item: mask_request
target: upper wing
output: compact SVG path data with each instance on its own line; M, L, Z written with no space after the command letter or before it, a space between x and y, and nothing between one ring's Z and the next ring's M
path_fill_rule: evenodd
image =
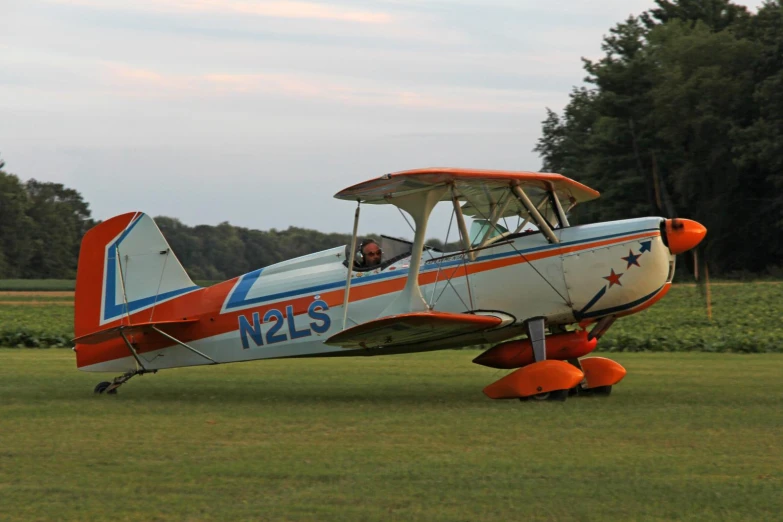
M518 185L526 190L546 192L553 191L561 200L577 203L599 198L600 193L561 174L464 169L448 168L427 168L393 173L346 188L335 195L337 199L357 200L367 203L387 203L389 199L430 190L438 186L453 185L463 197L472 201L485 201L496 203L500 197L511 185ZM450 200L452 195L446 192L442 200Z
M326 340L324 344L346 348L369 348L416 344L490 329L503 326L513 321L511 317L504 314L482 315L439 312L414 312L384 317L367 322L339 332Z

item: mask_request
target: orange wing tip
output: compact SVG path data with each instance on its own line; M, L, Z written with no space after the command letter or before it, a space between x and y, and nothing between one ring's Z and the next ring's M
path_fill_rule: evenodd
M683 253L697 246L703 240L708 230L701 224L693 220L676 218L677 219L667 219L665 222L666 239L670 252L675 255Z
M485 388L483 391L486 396L492 399L509 399L527 397L542 393L572 388L578 385L584 377L582 371L567 362L554 360L545 360L528 365L515 371Z
M484 352L473 360L474 363L496 369L511 369L526 366L534 362L532 346L528 339L522 339L505 342L495 346ZM588 331L578 331L547 336L546 341L546 359L563 360L581 357L593 351L597 345L598 339L588 340Z
M626 374L625 368L615 361L601 357L592 357L581 359L580 362L587 382L586 389L604 386L610 386L618 383L623 379Z

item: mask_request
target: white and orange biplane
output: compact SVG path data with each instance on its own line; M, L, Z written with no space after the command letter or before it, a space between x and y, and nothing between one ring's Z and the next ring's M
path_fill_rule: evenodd
M79 370L124 373L95 387L96 393L111 393L135 375L171 368L277 358L399 354L485 344L495 345L474 360L478 365L515 370L483 390L491 398L545 398L562 400L572 393L606 394L625 376L625 369L610 359L586 356L617 317L634 313L653 305L669 291L677 255L699 244L707 230L696 221L650 217L570 227L567 214L574 205L597 198L600 193L559 174L431 168L389 174L342 190L334 197L357 203L351 244L275 264L207 288L194 285L150 216L137 211L117 216L94 227L83 238L79 260L75 304L75 352ZM357 230L361 204L391 204L411 215L415 230L413 243L384 237L381 246L387 258L377 267L356 266ZM455 251L441 252L425 245L428 220L436 204L449 205L460 240Z

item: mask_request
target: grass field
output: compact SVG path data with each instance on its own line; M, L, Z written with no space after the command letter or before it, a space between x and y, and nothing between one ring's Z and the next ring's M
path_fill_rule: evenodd
M168 371L132 379L116 396L94 396L90 390L104 375L76 372L70 350L0 350L0 521L42 520L466 520L780 520L783 507L783 354L612 354L630 373L609 398L571 398L566 403L492 401L481 395L481 388L505 374L470 364L477 352L451 351L379 358L274 361Z

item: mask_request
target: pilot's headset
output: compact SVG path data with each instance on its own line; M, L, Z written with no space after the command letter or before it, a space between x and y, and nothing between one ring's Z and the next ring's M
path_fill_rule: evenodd
M357 265L361 266L365 266L365 257L363 253L363 249L368 245L373 244L379 245L377 241L371 238L365 238L360 243L355 254L355 261Z

